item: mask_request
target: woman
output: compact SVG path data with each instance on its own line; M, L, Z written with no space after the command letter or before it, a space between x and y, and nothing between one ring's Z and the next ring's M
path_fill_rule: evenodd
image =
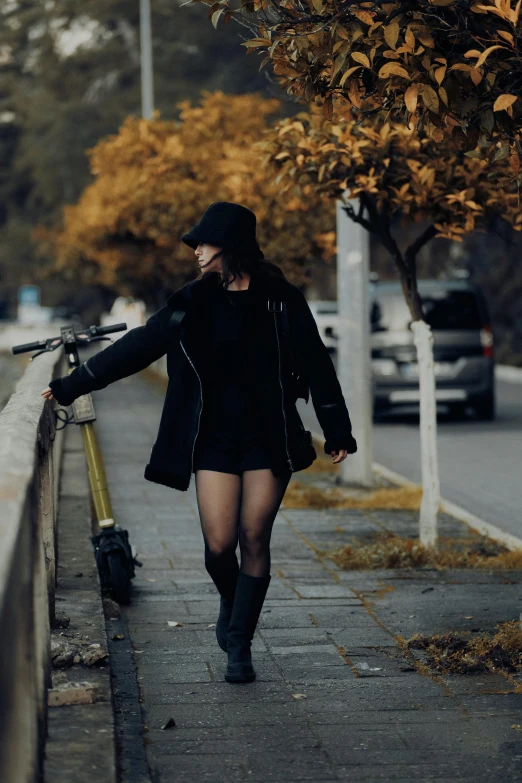
M186 491L193 472L205 547L205 565L221 597L216 632L218 643L229 655L225 678L229 682L250 682L255 679L250 646L270 581L270 540L273 523L292 473L309 467L317 455L294 405L299 395L308 401L309 393L326 439L324 450L338 463L357 450L346 405L330 358L302 292L287 281L280 269L265 260L256 239L256 215L237 204L219 201L208 208L200 221L182 240L194 250L202 275L170 296L165 305L142 326L129 331L115 343L87 360L69 375L52 381L42 395L69 406L77 397L143 369L167 353L168 386L159 429L145 473L145 479ZM240 565L235 554L239 542Z

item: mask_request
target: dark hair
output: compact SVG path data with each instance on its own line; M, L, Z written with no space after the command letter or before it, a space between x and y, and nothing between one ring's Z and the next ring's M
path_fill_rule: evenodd
M256 255L246 254L238 251L224 250L215 255L214 258L219 257L222 259L222 273L220 273L220 284L225 290L235 280L238 274L243 272L250 275L260 267L264 262L262 252Z

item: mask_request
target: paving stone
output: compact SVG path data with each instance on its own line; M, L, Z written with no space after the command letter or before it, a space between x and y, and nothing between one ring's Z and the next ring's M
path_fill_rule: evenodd
M114 690L126 711L143 717L148 762L153 781L269 783L355 781L516 781L520 780L520 741L511 724L522 724L521 695L480 692L479 679L426 677L416 672L401 672L404 660L394 638L398 634L445 632L479 626L493 630L496 623L520 614L522 573L510 575L511 585L501 575L429 569L362 571L343 571L332 561L319 559L313 547L331 547L384 530L417 535L418 515L411 512L328 509L323 511L281 508L273 529L272 580L253 645L258 679L250 685L232 686L222 680L227 657L216 645L215 630L219 599L205 568L194 481L184 494L143 480L143 467L149 458L161 412L162 398L137 375L119 385L118 406L110 388L96 393L100 435L104 451L115 512L124 522L144 564L137 577L131 606L123 611L132 644L141 704L126 679L130 670L126 655L114 655ZM443 515L440 525L447 536L460 532L460 524ZM175 729L160 730L170 716L176 720ZM179 628L168 627L168 620L184 623Z
M324 629L311 628L294 628L290 629L282 628L266 628L259 632L267 645L268 649L272 650L274 646L311 645L324 644L330 641L329 632Z
M66 680L49 692L51 703L57 705L48 710L44 768L44 783L71 781L75 783L116 783L116 748L109 668L105 666L86 668L81 665L74 665L60 673ZM107 639L99 583L90 536L89 500L85 457L81 449L81 435L78 428L68 427L65 434L63 468L60 485L58 523L58 577L56 591L56 608L68 616L70 621L67 628L53 630L52 635L53 642L72 641L98 644L107 651ZM74 689L74 700L69 689L64 699L63 688ZM77 692L81 682L84 686ZM94 703L89 703L91 695Z
M302 712L299 702L290 698L282 703L264 702L243 702L239 704L223 703L177 703L170 705L150 703L145 707L146 721L149 728L160 727L165 724L168 717L173 716L176 722L176 727L182 728L203 727L213 727L218 726L228 730L232 728L266 726L277 727L280 732L291 726L293 730L301 725L309 729L308 719Z

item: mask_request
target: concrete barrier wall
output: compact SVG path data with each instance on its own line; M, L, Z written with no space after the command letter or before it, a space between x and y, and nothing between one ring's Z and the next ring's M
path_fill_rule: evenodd
M0 780L9 783L31 783L37 779L45 736L47 691L50 675L50 622L54 613L54 592L56 577L56 521L58 477L63 439L60 432L56 433L53 406L39 395L51 378L64 374L63 348L51 353L42 355L27 367L7 405L0 414L0 626L2 633L0 648Z

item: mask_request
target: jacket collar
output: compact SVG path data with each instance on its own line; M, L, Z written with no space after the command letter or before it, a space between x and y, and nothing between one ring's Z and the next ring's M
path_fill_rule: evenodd
M173 311L182 310L186 311L193 306L204 304L219 293L220 282L218 273L212 272L190 282L177 291L170 295L166 301L166 305ZM259 268L251 275L249 289L262 306L267 298L274 298L284 299L289 284L282 271L275 265L270 262L263 262Z

